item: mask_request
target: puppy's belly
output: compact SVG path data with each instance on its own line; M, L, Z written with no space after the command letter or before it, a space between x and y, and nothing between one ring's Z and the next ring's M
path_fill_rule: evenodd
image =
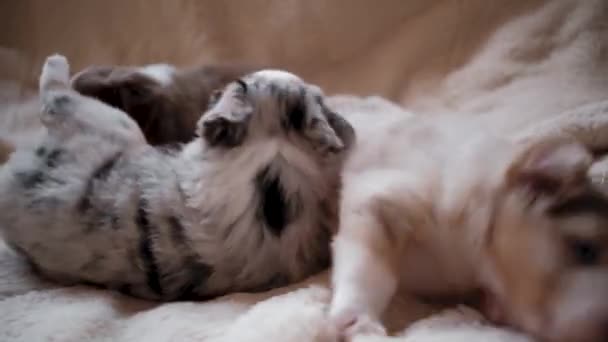
M447 251L434 251L427 248L416 246L411 246L402 256L400 263L400 291L405 291L412 294L427 297L442 296L459 296L470 292L475 289L475 279L472 271L465 261L452 254Z

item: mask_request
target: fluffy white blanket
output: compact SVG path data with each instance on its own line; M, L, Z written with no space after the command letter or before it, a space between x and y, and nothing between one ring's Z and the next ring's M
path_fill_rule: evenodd
M25 0L0 6L0 20L11 27L0 34L0 42L7 44L0 55L0 78L28 78L38 72L41 59L50 52L64 52L78 68L91 63L142 63L160 61L187 64L233 60L269 64L294 70L326 88L329 93L377 94L391 99L420 115L448 111L458 115L476 115L500 132L523 138L545 134L570 134L598 149L608 148L608 101L608 79L606 71L608 60L608 5L603 0L503 1L468 0L463 1L386 0L380 3L363 0L326 1L322 0L221 1L90 1L86 3ZM324 312L330 295L326 272L300 284L260 294L236 294L203 303L153 304L86 287L58 288L32 277L19 259L0 242L0 341L327 341ZM512 331L490 326L469 309L457 308L439 312L436 308L401 306L398 297L386 319L396 331L395 337L360 337L357 341L405 341L409 342L460 341L491 341L518 342L531 340ZM378 98L334 97L334 105L345 110L392 110L402 116L400 109ZM15 134L7 130L19 120L5 113L0 119L0 134ZM18 98L18 92L0 85L0 101ZM608 170L606 161L593 170L599 174ZM420 317L429 317L408 326Z

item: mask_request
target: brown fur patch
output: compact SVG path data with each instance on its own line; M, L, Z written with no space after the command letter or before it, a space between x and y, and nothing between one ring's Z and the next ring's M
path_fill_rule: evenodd
M501 284L496 293L490 293L490 301L495 301L489 309L498 309L493 318L506 323L522 327L526 330L542 336L556 333L547 331L560 313L557 305L570 295L566 290L577 271L585 271L607 263L604 252L608 246L605 229L608 225L608 198L593 189L585 176L591 161L591 154L575 142L559 139L550 139L529 147L515 162L508 172L506 188L484 249L491 258L496 282ZM583 336L594 336L599 333L596 326L590 326L593 330Z
M234 65L216 65L190 68L182 70L177 70L170 84L162 85L155 80L139 72L138 68L117 66L96 66L85 69L73 79L72 86L81 93L98 99L122 110L129 114L140 126L148 142L154 145L161 145L186 142L191 140L195 133L196 123L208 106L209 100L214 90L222 87L241 76L258 69L250 66Z

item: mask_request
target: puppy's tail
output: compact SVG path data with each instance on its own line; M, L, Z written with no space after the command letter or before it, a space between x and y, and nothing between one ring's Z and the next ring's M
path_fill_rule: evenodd
M69 87L70 69L68 61L63 55L55 54L46 58L39 81L39 87L40 95L43 96L49 91L55 89L68 89Z

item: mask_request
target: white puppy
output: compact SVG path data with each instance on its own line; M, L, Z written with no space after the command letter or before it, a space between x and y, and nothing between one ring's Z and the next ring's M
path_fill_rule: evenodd
M330 313L332 325L347 337L366 332L384 333L381 318L395 291L402 290L421 299L481 297L480 308L488 317L550 341L600 342L608 339L608 200L586 176L593 157L583 146L569 140L547 139L522 146L490 135L475 120L458 117L422 117L411 119L397 119L379 116L349 117L359 140L345 166L339 230L333 245L333 296Z

